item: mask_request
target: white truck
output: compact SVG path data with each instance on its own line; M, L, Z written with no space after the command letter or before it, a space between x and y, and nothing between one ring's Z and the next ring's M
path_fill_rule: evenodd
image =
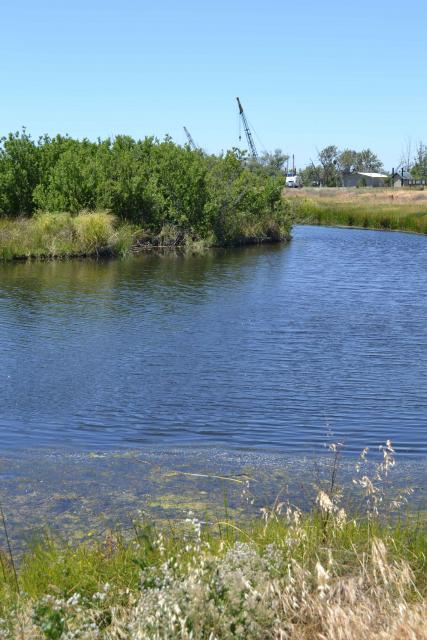
M291 176L286 176L285 183L286 187L293 188L301 188L303 185L301 178L297 175L293 175Z

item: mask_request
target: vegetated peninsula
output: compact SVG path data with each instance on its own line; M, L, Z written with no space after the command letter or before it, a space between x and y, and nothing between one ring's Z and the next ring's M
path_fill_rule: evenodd
M141 141L124 136L94 142L58 135L53 138L45 135L36 141L24 130L2 138L0 149L0 259L65 257L82 255L123 254L137 248L176 246L186 247L221 246L284 240L290 236L290 206L282 198L283 177L268 167L249 162L239 150L234 149L220 156L207 155L201 151L177 145L167 136L162 142L150 136Z

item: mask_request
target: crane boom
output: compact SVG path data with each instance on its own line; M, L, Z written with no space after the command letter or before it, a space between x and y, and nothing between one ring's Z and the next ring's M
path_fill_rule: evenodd
M196 144L195 144L194 140L191 135L187 128L185 126L183 127L187 138L188 139L188 143L191 149L191 150L195 151L197 148Z
M253 137L251 132L241 103L239 97L236 98L238 104L239 112L243 125L250 152L253 158L258 159L258 155L256 147L254 142Z

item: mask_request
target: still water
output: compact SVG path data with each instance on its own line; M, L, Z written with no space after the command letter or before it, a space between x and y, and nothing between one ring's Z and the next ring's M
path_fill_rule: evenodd
M45 449L82 452L188 448L300 455L320 450L328 435L344 443L350 453L391 438L403 457L427 455L427 238L408 234L296 226L290 244L215 251L200 256L146 255L127 260L5 264L0 266L0 441L3 454Z

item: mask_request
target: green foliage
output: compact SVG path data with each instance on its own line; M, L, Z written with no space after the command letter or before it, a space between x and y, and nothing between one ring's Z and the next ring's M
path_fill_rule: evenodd
M303 182L305 186L323 186L330 187L341 186L343 176L356 172L377 172L381 171L383 167L382 163L376 155L368 148L359 152L348 148L341 151L334 145L330 145L321 150L318 154L319 164L316 166L312 163L300 172Z
M267 176L261 171L253 171L243 165L235 151L227 152L225 157L217 161L208 175L208 188L209 198L205 207L209 219L218 242L223 245L251 240L255 241L268 238L277 240L287 235L290 227L290 207L282 200L283 178L278 176Z
M36 607L33 619L36 625L38 625L48 640L58 640L60 639L65 628L63 617L63 612L61 609L57 610L46 604L40 604Z
M281 149L275 149L273 153L265 152L261 156L259 161L265 172L269 175L277 176L284 175L284 167L285 163L289 160L289 155L283 153Z
M40 160L38 148L25 129L21 132L9 133L7 137L2 138L0 149L0 212L16 215L33 212L35 208L35 203L33 199L33 192L40 179Z
M356 171L375 172L379 172L383 170L383 164L376 155L371 149L368 148L356 153L356 162L355 169Z
M418 180L422 179L427 181L427 146L421 142L418 146L415 159L414 164L411 170L411 174L414 179Z
M324 186L333 187L339 185L339 175L337 167L339 151L335 145L331 145L321 150L318 155L319 161L322 167L322 183Z
M214 243L230 243L251 240L279 239L289 232L289 221L282 203L281 191L283 179L280 170L286 157L278 150L255 167L248 165L237 149L219 157L205 155L200 151L178 146L167 136L162 142L150 137L140 141L126 136L92 142L86 139L80 141L61 136L40 138L36 144L24 130L2 140L0 148L0 216L32 216L38 211L55 213L59 211L74 215L80 212L109 211L119 219L132 222L152 235L159 234L163 228L174 227L178 233L196 239L207 239ZM108 233L100 228L101 220L93 217L80 219L75 228L76 234L85 238L84 250L103 244Z
M322 183L322 166L318 165L316 166L312 163L299 172L299 174L304 186L320 186Z

